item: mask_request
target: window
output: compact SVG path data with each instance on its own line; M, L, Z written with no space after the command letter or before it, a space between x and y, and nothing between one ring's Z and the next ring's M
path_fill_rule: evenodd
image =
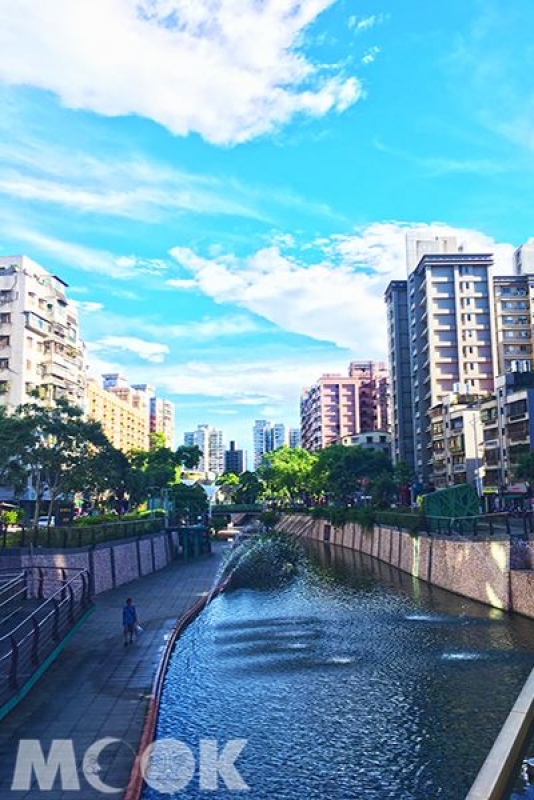
M10 342L10 337L6 335L2 335L4 336L0 336L0 348L7 347L9 346Z
M9 382L7 381L0 381L0 395L7 394L9 389Z
M5 358L0 358L0 370L4 370L9 369L9 359Z
M11 314L9 313L0 313L0 324L10 324L11 322Z

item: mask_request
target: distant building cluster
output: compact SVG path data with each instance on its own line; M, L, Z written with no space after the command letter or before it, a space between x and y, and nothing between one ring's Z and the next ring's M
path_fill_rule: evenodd
M266 420L256 420L253 429L253 448L254 470L260 465L264 455L285 446L296 447L300 447L300 429L288 428L284 423L276 423Z

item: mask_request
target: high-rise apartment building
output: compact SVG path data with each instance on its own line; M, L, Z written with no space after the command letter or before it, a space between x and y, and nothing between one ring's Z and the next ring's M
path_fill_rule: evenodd
M501 375L512 372L534 370L534 355L532 339L533 333L534 291L534 273L493 277L494 310L494 319L497 355L497 363L496 374Z
M197 446L200 450L202 454L198 469L202 472L212 472L216 475L221 475L225 469L223 437L223 432L206 424L198 425L196 431L184 433L184 446Z
M289 448L301 448L301 435L300 428L290 428L288 436L289 444Z
M494 341L492 333L492 290L489 271L493 263L492 254L459 254L424 255L418 265L408 278L408 294L410 329L410 352L413 384L415 472L419 481L425 482L431 479L432 464L430 419L429 414L431 408L442 401L446 395L459 391L481 395L493 391L494 381Z
M288 437L286 427L283 423L275 423L265 420L256 420L253 429L253 438L254 470L259 466L265 454L288 444Z
M106 382L109 388L105 388L92 378L87 381L85 406L87 418L100 422L106 436L113 446L125 453L135 449L148 451L149 443L149 435L148 418L145 404L138 402L140 396L127 386L115 387ZM121 385L125 379L120 379Z
M387 309L388 350L390 377L391 428L392 443L391 456L394 464L404 463L410 472L414 473L414 442L413 419L412 376L410 360L410 338L408 308L408 288L407 281L391 281L386 290L385 297Z
M413 429L414 470L418 483L431 481L434 460L432 449L431 409L441 404L446 396L460 391L464 394L483 395L493 390L496 361L496 346L493 331L493 291L490 274L494 256L490 254L469 254L462 251L452 237L418 238L416 234L410 234L407 241L407 261L409 273L405 291L403 282L395 282L387 289L389 351L393 373L392 381L395 424L394 448L397 454ZM408 375L411 379L412 423L406 411L409 395L407 388ZM406 319L403 303L407 305L409 364L405 345Z
M137 391L143 393L146 399L149 418L149 428L150 434L163 434L166 446L173 449L175 442L175 408L173 403L157 396L153 387L147 384L133 384L132 388Z
M337 374L325 374L311 387L303 391L301 399L301 442L304 449L314 451L340 441L345 437L368 430L388 430L388 381L387 368L382 362L358 361L350 364L348 377Z
M77 312L65 294L66 283L26 256L1 256L0 261L0 404L14 406L35 400L31 393L36 391L43 401L53 404L60 396L76 405L83 406L85 386L84 343L80 340Z
M246 455L245 451L236 448L236 444L235 441L230 441L229 445L229 449L225 450L225 458L224 471L238 475L242 474L246 469Z
M534 274L534 239L531 240L517 248L514 254L514 271L516 275Z

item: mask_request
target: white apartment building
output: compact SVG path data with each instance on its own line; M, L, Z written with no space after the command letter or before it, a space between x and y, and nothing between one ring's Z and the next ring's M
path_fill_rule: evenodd
M60 397L64 397L74 404L82 406L84 401L85 381L84 346L80 338L77 312L67 297L65 291L67 284L26 256L1 256L0 261L0 404L14 406L34 400L30 393L37 390L41 399L50 404Z
M196 446L200 449L202 456L198 468L199 472L211 472L218 476L224 472L225 464L225 450L223 442L223 432L208 425L198 425L196 431L184 433L184 446Z
M531 240L517 248L514 254L514 271L516 275L534 274L534 239Z
M408 278L408 305L410 332L410 362L412 378L414 429L414 457L417 480L424 482L431 478L433 464L430 409L441 403L445 397L462 386L465 392L482 395L493 391L496 350L493 328L493 295L490 272L493 262L492 254L470 254L458 252L445 254L425 254Z
M300 428L289 428L289 433L288 437L289 441L289 448L301 448L301 435Z
M132 388L141 393L145 396L149 417L149 428L150 434L157 433L163 434L166 446L174 450L175 436L175 407L173 403L169 401L157 396L154 388L148 384L133 384Z
M254 469L258 468L265 454L288 444L288 436L286 426L281 423L275 423L265 420L256 420L253 429L253 445Z

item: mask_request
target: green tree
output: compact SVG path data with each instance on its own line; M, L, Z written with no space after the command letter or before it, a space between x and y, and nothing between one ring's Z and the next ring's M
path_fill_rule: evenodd
M47 492L50 500L49 511L49 522L56 501L60 496L83 489L92 465L101 453L111 447L103 432L100 423L85 420L82 409L72 405L61 397L52 408L32 403L19 406L16 413L25 432L21 439L21 448L18 454L19 465L24 468L36 493L34 524L37 524L44 496Z
M215 485L222 487L226 490L224 493L225 502L231 502L233 499L240 483L240 478L237 474L230 472L226 472L216 478Z
M254 472L246 471L240 477L239 482L239 486L236 491L234 497L236 503L249 504L253 504L257 503L264 490L264 485L263 483Z
M176 450L176 457L177 463L186 469L193 470L198 466L202 457L202 452L199 447L195 445L191 446L187 446L183 445L178 447Z
M188 523L195 522L199 516L203 516L208 511L209 505L205 491L198 485L189 486L183 483L180 483L171 488L171 498L175 512L182 522Z
M369 490L374 480L384 473L391 474L393 469L390 461L385 454L357 446L332 445L318 452L317 459L311 473L312 483L316 495L325 495L341 504L347 505L353 502L358 492Z
M265 485L265 493L269 496L294 501L310 491L312 471L317 460L316 456L301 448L291 448L284 446L265 455L258 470L258 475Z

